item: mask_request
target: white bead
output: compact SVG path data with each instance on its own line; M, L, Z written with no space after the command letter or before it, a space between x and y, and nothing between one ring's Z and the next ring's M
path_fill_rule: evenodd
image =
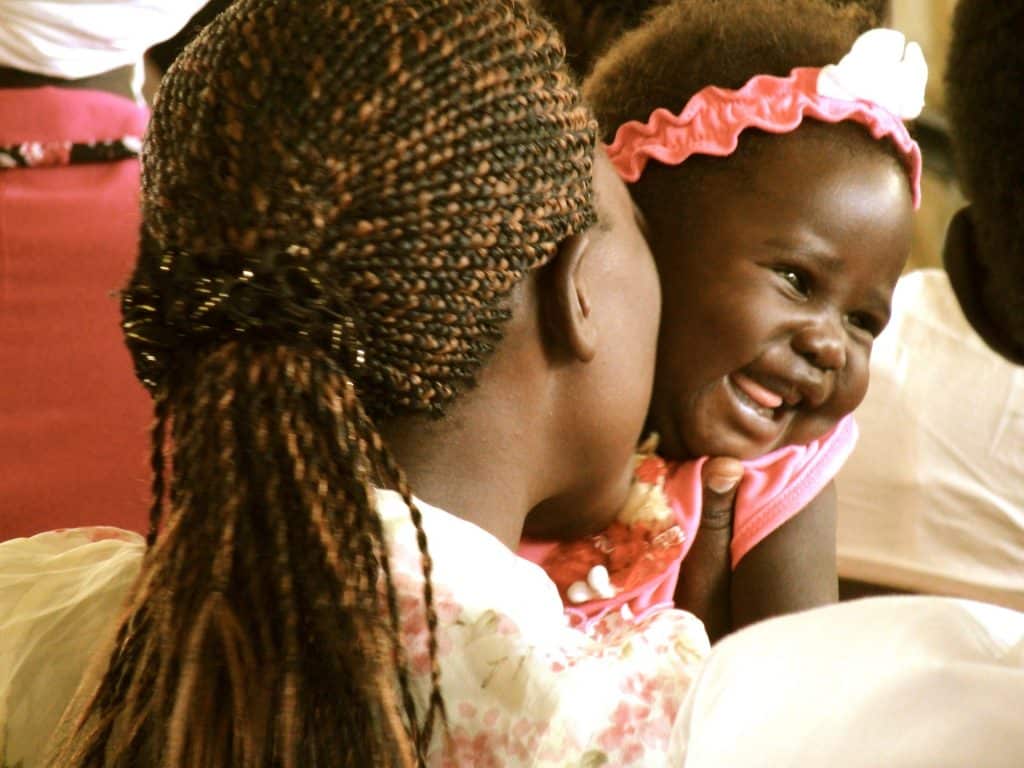
M604 565L595 565L590 571L587 578L587 582L590 588L602 598L607 599L613 597L617 593L610 581L610 576L607 569Z
M586 582L578 581L570 585L566 593L568 598L571 603L578 604L586 602L590 600L594 597L594 593L590 588Z

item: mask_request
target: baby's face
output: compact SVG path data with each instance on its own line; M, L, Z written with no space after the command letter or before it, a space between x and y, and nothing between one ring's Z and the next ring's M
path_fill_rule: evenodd
M751 459L788 444L803 444L823 435L862 401L868 385L870 353L874 339L888 323L892 291L910 250L912 203L908 181L900 165L881 152L852 152L797 133L777 137L744 165L745 176L713 174L703 183L684 225L665 205L649 215L652 245L662 281L663 301L655 385L647 426L661 434L661 452L675 460L715 454Z

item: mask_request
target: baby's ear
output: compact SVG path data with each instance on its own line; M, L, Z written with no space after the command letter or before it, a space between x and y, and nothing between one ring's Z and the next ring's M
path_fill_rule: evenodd
M567 354L582 362L588 362L594 358L598 341L598 333L592 310L592 297L585 278L589 259L594 257L594 240L586 233L570 236L562 243L557 254L545 270L546 274L541 288L546 327L552 344L563 354Z
M986 283L991 278L983 259L979 258L979 246L972 218L972 208L968 204L953 216L946 233L943 254L943 260L953 291L968 322L987 345L1012 363L1024 366L1024 350L993 319L992 308L987 305L987 298L997 294L993 291L986 291Z

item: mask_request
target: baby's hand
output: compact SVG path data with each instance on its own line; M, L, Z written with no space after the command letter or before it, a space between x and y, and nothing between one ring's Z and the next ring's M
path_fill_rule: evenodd
M675 595L676 605L694 613L704 622L712 642L728 632L731 624L730 595L730 582L731 572L729 548L732 530L733 505L737 489L743 474L743 466L739 460L728 457L712 457L702 466L703 506L700 526L691 548L683 562Z
M701 519L701 528L731 529L734 500L739 483L743 475L743 465L739 460L728 457L712 457L707 460L702 468L702 483L704 487L704 502Z

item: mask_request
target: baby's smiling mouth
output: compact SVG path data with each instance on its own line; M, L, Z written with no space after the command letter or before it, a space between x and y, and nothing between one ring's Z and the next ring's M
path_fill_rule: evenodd
M784 396L747 375L741 372L734 372L729 377L738 398L760 416L766 419L773 420L781 414L780 407L788 405Z

